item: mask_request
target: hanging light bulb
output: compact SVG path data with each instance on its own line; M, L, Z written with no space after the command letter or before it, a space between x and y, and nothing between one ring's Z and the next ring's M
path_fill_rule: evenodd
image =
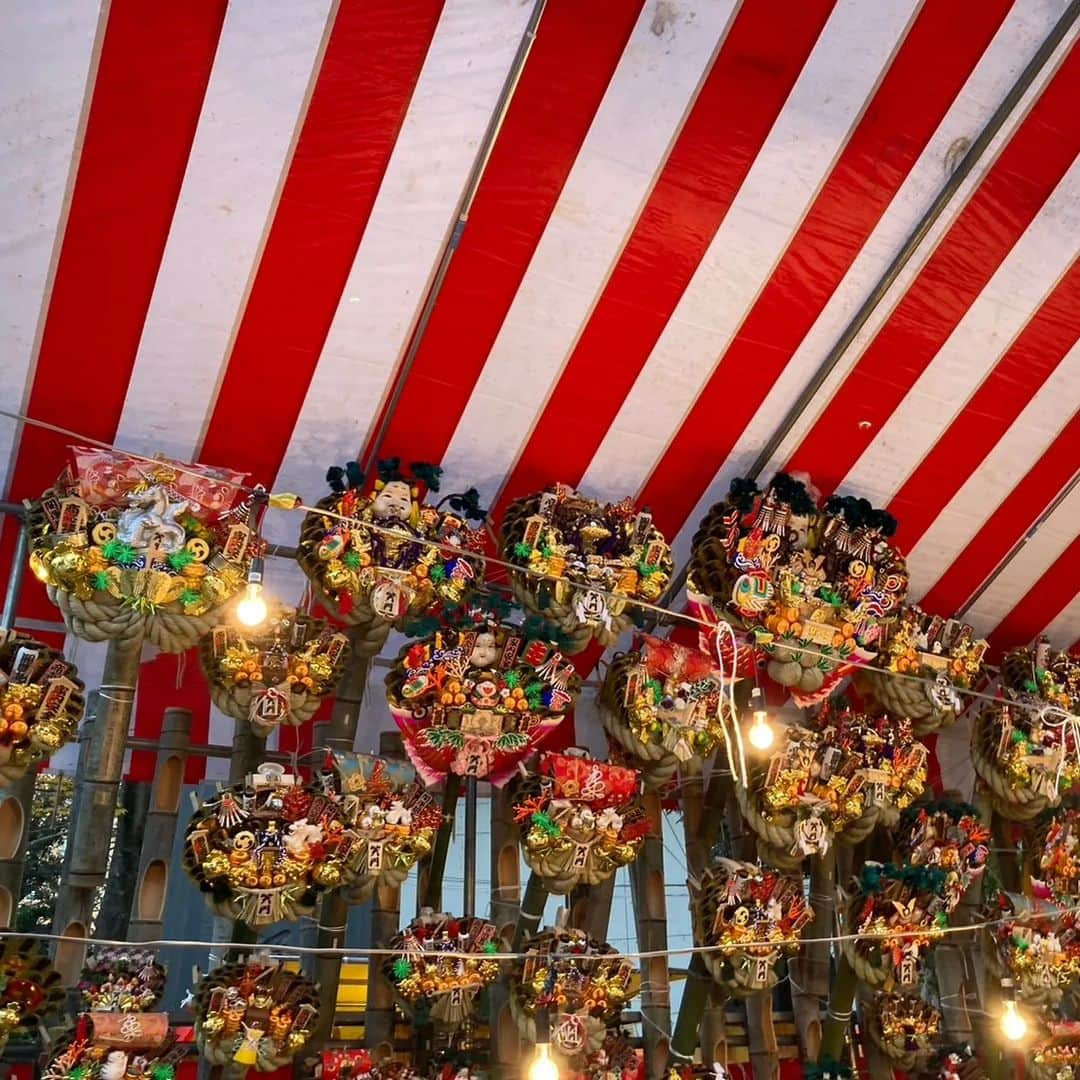
M536 1018L536 1036L535 1055L529 1065L527 1072L527 1080L559 1080L559 1069L551 1054L550 1039L549 1017L546 1010L540 1010Z
M243 625L250 627L257 627L265 621L268 612L266 603L262 596L263 562L262 557L257 557L252 559L249 571L244 595L236 607L236 616Z
M754 748L761 751L769 749L774 742L774 734L760 687L754 687L751 693L750 704L753 711L753 722L748 734L749 741Z
M1002 979L1002 986L1004 1001L1004 1011L1001 1018L1001 1026L1004 1036L1011 1042L1017 1042L1024 1038L1027 1031L1027 1023L1017 1008L1013 981L1009 979Z

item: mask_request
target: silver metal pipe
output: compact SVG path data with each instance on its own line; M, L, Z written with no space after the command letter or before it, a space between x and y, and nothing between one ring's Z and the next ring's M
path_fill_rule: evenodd
M445 244L415 327L395 378L392 390L363 465L365 474L378 459L378 455L424 337L451 263L458 247L485 171L536 36L537 29L546 5L546 0L535 0L533 9L475 158L460 201L455 221Z
M785 439L811 404L816 395L928 234L1022 99L1080 17L1080 0L1073 0L1021 71L1016 80L918 222L844 329L794 403L758 454L746 475L755 480L768 464ZM689 565L684 564L672 578L661 604L668 607L686 584ZM649 624L654 626L657 619L650 619Z
M2 613L0 617L0 629L9 629L13 628L28 558L28 534L25 525L20 522L18 534L9 574L7 588Z

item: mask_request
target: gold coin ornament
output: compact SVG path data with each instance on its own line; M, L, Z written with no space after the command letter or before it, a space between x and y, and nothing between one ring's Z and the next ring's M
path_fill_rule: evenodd
M225 789L199 807L186 828L184 864L216 913L258 927L311 912L321 891L351 885L366 868L365 847L336 797L315 786L305 786L297 776L286 773L281 765L265 764L241 784Z
M130 947L93 948L89 953L77 987L86 1010L90 1012L110 1012L135 1013L148 1012L160 999L165 989L166 969L156 961L154 951Z
M0 630L0 784L11 783L75 738L85 708L84 685L78 678L75 666L67 662L61 652L14 630Z
M670 548L646 509L638 509L630 498L606 504L582 495L565 485L560 484L511 503L502 521L501 558L531 572L511 572L511 584L516 598L529 613L544 619L574 640L568 651L579 652L594 638L610 647L642 614L635 601L657 604L672 577L673 565Z
M866 862L857 883L857 892L849 905L846 933L853 936L844 941L842 947L858 978L873 989L910 991L917 985L926 955L931 945L940 939L948 922L948 901L945 872L938 868L888 863Z
M641 633L637 638L635 651L617 655L609 667L599 699L601 718L608 735L631 759L640 764L647 786L660 787L671 780L677 771L697 772L719 747L726 753L735 741L733 726L740 721L731 708L730 685L736 675L730 666L720 666L713 655L667 640Z
M802 708L824 699L853 667L865 664L877 656L884 621L900 608L907 594L908 576L904 560L888 539L896 530L895 518L858 498L833 496L819 509L814 491L795 478L780 472L763 491L753 481L734 479L729 497L709 512L694 539L688 587L693 603L754 632L758 646L768 655L767 671L772 679L789 690Z
M363 628L366 651L377 654L392 627L441 607L455 607L466 601L483 576L483 532L468 523L485 519L474 489L445 497L436 507L423 498L438 491L441 468L416 462L403 472L398 459L378 462L377 477L367 484L355 461L344 469L332 467L327 476L334 491L306 516L301 529L298 560L326 608L346 623Z
M873 1041L887 1058L908 1072L913 1071L926 1064L933 1056L941 1035L942 1019L940 1011L917 996L886 993L877 993L865 1009L866 1027Z
M563 722L577 700L581 686L580 676L554 643L532 637L522 628L481 618L459 627L445 627L420 640L405 644L386 678L387 700L409 756L425 783L438 784L450 774L477 777L502 788L519 766Z
M813 918L813 912L803 896L801 881L760 865L716 857L711 866L689 884L695 944L711 948L701 955L711 975L731 996L743 998L768 991L778 983L777 963L782 956L797 950L800 936Z
M858 672L859 687L889 713L910 719L918 735L927 734L954 723L966 700L960 691L971 688L980 677L988 644L986 640L975 638L972 626L954 618L948 619L926 613L916 605L906 605L884 625L878 664L884 671L869 667Z
M1033 872L1032 881L1038 895L1048 896L1064 906L1075 907L1080 903L1080 807L1074 803L1057 809L1036 831L1033 846L1038 858L1038 869Z
M530 940L524 959L516 963L511 978L511 1010L523 1040L536 1042L536 1015L543 1010L548 1013L552 1050L572 1066L603 1047L613 1025L617 1024L624 1008L640 992L641 980L638 972L630 962L610 946L591 939L581 930L561 928L542 932Z
M415 771L406 764L349 752L335 752L331 755L332 781L344 821L355 836L351 857L355 868L348 891L349 902L358 903L368 898L380 884L399 888L419 858L430 852L443 819L442 811L426 787L418 781Z
M255 953L248 961L226 964L213 970L195 988L193 1006L196 1042L203 1056L213 1065L231 1065L267 1073L282 1068L306 1045L317 1022L319 1010L319 987L307 977Z
M242 491L243 474L163 459L151 462L113 451L74 447L74 463L29 510L27 522L31 543L31 567L59 608L70 632L88 641L135 640L141 635L163 652L181 652L192 646L215 622L214 613L243 588L251 559L261 553L259 540L248 527L252 500Z
M539 875L549 893L566 894L581 884L597 885L636 858L650 829L640 802L640 777L635 770L603 763L581 755L542 753L535 773L519 783L513 798L513 814L522 832L522 846L527 865Z
M975 807L968 804L943 800L910 807L902 814L897 847L897 861L942 870L945 874L946 908L951 914L972 884L981 877L989 859L991 832L982 822Z
M298 726L312 719L322 702L333 692L351 653L347 636L332 629L327 623L294 608L274 607L261 625L252 629L232 622L215 626L199 643L200 664L209 684L214 704L225 714L239 720L249 720L255 733L264 738L279 725Z
M404 931L395 936L390 945L393 953L384 964L383 971L401 1002L419 1020L425 1016L438 1025L451 1029L459 1028L475 1016L477 995L498 977L501 968L497 958L502 946L494 924L477 918L457 918L425 909Z
M14 1032L31 1030L47 1019L59 1013L63 1005L64 993L61 980L38 941L14 935L4 937L0 952L0 1051Z

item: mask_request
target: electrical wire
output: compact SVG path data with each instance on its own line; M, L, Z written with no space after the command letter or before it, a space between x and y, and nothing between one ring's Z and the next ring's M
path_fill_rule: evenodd
M971 934L991 927L1062 915L1080 913L1080 906L1053 909L1053 913L1043 910L1015 912L1003 917L957 926L905 931L867 931L812 938L767 939L760 941L745 941L729 945L679 946L674 948L621 953L625 958L642 960L743 951L757 947L790 948L821 944L839 944L847 941L900 940L925 937L929 934L935 939L948 935ZM391 957L399 955L401 950L383 947L334 947L301 946L284 943L262 944L254 943L244 948L271 950L293 954L321 956ZM8 937L110 947L126 947L131 943L120 940L59 934L48 932L24 932L0 928L0 941ZM143 948L186 948L209 949L219 948L222 943L195 939L154 939L138 943ZM528 952L500 952L485 955L485 959L501 964L527 959ZM436 955L448 959L475 959L478 954L452 950L440 950Z
M205 475L170 459L157 458L124 449L113 444L86 436L67 428L34 419L25 414L0 409L0 416L66 436L84 444L116 452L157 467L167 466L175 471L199 478ZM415 543L460 557L471 557L483 562L486 567L497 567L509 573L554 582L567 580L538 570L423 537L412 537ZM590 591L621 603L662 617L665 622L679 622L698 626L707 630L716 630L718 625L731 626L722 620L717 624L684 612L628 597L589 584ZM347 523L354 519L330 510L305 504L297 496L270 495L270 505L279 510L317 514ZM931 686L934 680L867 663L851 666L896 678ZM1001 705L1003 698L967 688L951 686L956 695ZM220 483L248 494L267 491L262 485L247 485L222 479ZM1049 706L1009 701L1009 707L1042 715ZM837 657L814 649L800 646L800 653L837 664ZM377 534L398 535L395 530L365 522L366 529ZM1053 712L1080 726L1080 716L1055 708Z

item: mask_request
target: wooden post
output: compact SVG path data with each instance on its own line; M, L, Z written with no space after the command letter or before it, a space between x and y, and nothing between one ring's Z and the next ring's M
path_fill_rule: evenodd
M77 940L89 936L92 925L96 891L106 878L115 808L140 661L141 639L110 641L93 719L84 723L80 733L80 747L69 837L54 919L54 931L74 940L59 941L54 962L65 986L74 987L84 962L87 947Z
M491 788L491 871L492 887L491 918L504 940L512 936L520 908L521 883L518 827L514 820L512 802L506 789ZM520 1061L521 1041L515 1024L509 1012L508 965L504 965L501 976L489 991L490 1008L489 1025L491 1041L491 1061L494 1080L506 1080L514 1072Z
M176 835L187 755L190 747L192 715L189 709L167 708L164 713L154 778L151 786L149 810L146 815L127 940L138 942L158 940L162 932L172 856Z
M14 913L21 896L22 881L37 771L31 769L6 789L0 802L0 927L12 927Z
M395 1016L395 1007L392 987L382 973L382 959L377 957L369 960L365 1025L365 1042L376 1059L389 1059L393 1056ZM378 886L371 899L371 940L374 947L385 947L399 930L401 914L400 887ZM387 758L404 757L400 733L396 730L380 736L380 754Z
M640 855L630 868L631 885L639 947L642 952L664 951L667 947L667 933L662 831L662 816L659 793L647 792L643 797L643 806L652 831L644 841ZM641 968L643 978L642 1007L647 1080L661 1080L667 1073L671 1024L669 971L667 956L642 959Z

